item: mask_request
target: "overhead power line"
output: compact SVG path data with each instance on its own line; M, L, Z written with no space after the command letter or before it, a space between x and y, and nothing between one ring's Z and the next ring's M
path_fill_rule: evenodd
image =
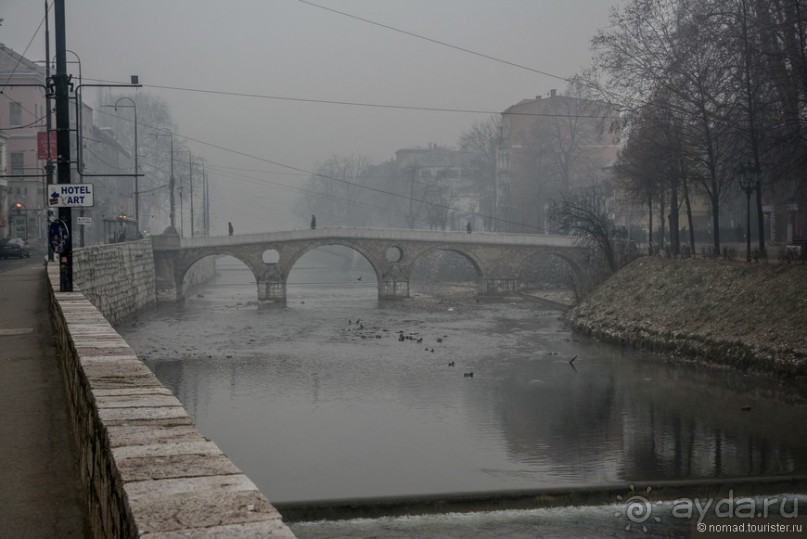
M300 2L307 5L343 16L390 30L433 43L483 58L535 73L567 82L572 82L571 79L557 75L521 64L486 54L412 32L348 13L331 8L305 0L297 0Z
M5 89L6 85L8 85L15 74L22 60L39 32L47 17L49 11L53 4L51 1L51 5L47 7L45 16L40 20L39 24L33 33L27 45L22 53L18 55L18 58L14 68L7 78L5 82L1 88L0 86L0 92Z
M314 176L349 185L353 187L423 204L453 213L470 213L481 218L505 224L515 225L535 230L539 232L545 232L544 228L516 222L477 212L468 212L454 208L449 205L411 197L406 195L369 186L356 184L348 180L308 170L271 159L254 155L249 153L208 142L175 132L174 134L183 138L188 141L192 141L204 146L270 164L309 176ZM129 123L133 120L104 111L99 110L100 113L105 114ZM142 123L146 128L157 129L157 127Z
M339 100L306 98L244 92L237 92L152 84L140 84L145 88L152 88L205 94L262 99L348 106L391 109L411 111L413 110L431 112L461 113L468 114L501 114L501 111L480 109L470 109L439 107L431 107L374 103ZM605 119L614 115L598 114L546 113L520 112L509 112L508 114L520 116ZM102 83L119 83L119 82L100 79L90 79L85 77L86 80Z
M297 0L301 3L346 17L373 25L459 51L472 55L530 72L550 77L570 84L577 83L589 88L606 96L611 100L615 97L619 97L613 92L608 90L598 83L581 78L564 77L512 61L497 57L426 36L345 12L341 11L306 0ZM635 99L629 99L640 105L645 102Z
M46 117L46 115L43 115L32 122L28 124L15 126L6 128L0 129L0 132L10 131L14 130L30 128L39 125ZM4 94L0 91L0 95L2 95L5 97L9 97ZM10 101L15 102L9 98L8 98Z

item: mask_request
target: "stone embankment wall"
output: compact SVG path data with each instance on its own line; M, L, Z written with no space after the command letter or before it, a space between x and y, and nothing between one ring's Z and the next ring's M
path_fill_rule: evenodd
M98 537L148 538L185 537L294 537L277 511L251 481L210 441L201 435L180 403L156 378L92 303L80 292L59 292L58 265L50 264L49 269L52 320L71 404L71 414L84 485L88 498L94 535Z
M154 258L150 239L140 241L85 247L75 249L73 255L74 288L80 290L99 310L110 323L114 324L139 311L156 303Z
M744 262L703 259L672 259L660 257L641 257L609 278L566 315L574 328L604 340L684 358L803 379L807 372L807 266L784 264L748 264Z
M114 325L156 303L155 267L151 239L137 241L78 248L74 250L73 262L74 288L81 290L84 294L101 312L106 319ZM197 262L186 274L184 279L182 293L196 285L205 282L214 276L216 271L215 258L210 257Z

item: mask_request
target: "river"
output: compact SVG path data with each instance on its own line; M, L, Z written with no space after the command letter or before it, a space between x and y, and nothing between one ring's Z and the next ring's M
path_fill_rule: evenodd
M666 362L634 351L597 343L569 332L558 312L531 301L484 301L422 298L379 304L373 276L302 266L291 274L286 308L257 309L254 279L243 264L223 258L215 278L178 305L160 305L117 328L159 378L182 402L202 432L219 445L273 502L284 502L526 489L625 485L676 480L807 475L807 405L796 390L766 379ZM610 505L595 507L485 513L492 535L473 532L473 537L529 537L536 518L547 526L546 536L567 537L570 524L578 527L574 537L599 537L605 522L620 534L626 523ZM443 529L479 528L477 515L425 516L291 526L300 537L441 537ZM659 533L664 536L684 525L677 522Z

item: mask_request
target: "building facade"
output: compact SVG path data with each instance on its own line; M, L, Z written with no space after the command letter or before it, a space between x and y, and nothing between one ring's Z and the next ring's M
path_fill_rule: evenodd
M497 213L507 231L527 233L551 233L552 226L548 219L549 206L564 192L599 183L610 178L610 170L617 157L619 143L615 108L606 103L578 97L560 95L556 90L551 90L548 95L523 100L502 112L500 143L497 153L496 175Z
M0 100L0 231L0 238L21 237L37 248L46 248L49 213L53 213L47 202L48 183L56 183L54 148L47 145L46 70L0 43L0 86L2 93ZM109 241L103 231L103 219L134 214L134 177L121 175L130 169L131 156L109 129L99 128L93 123L93 110L72 92L70 97L71 161L71 183L93 183L95 206L73 210L72 228L75 245L80 246ZM55 140L55 117L51 114L51 135Z
M0 102L0 132L4 137L4 164L2 178L6 182L8 191L2 206L7 216L4 237L20 237L35 245L44 245L46 214L45 197L46 173L45 166L47 162L37 152L37 133L46 130L47 109L46 104L45 69L0 44L0 83L3 89L3 98Z
M484 217L480 212L482 204L479 192L475 183L475 171L472 153L430 143L427 147L405 148L395 152L394 167L400 182L412 193L411 216L415 228L422 226L437 230L467 230L469 226L473 230L484 231L486 224Z

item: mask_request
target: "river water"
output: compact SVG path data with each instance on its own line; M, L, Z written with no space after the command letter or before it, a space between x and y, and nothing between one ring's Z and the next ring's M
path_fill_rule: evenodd
M304 266L291 273L287 308L257 309L254 279L243 264L220 259L216 278L177 305L163 305L121 325L118 330L192 415L201 432L218 444L273 502L280 502L625 484L668 480L806 474L807 470L807 405L795 390L768 380L670 363L582 338L565 328L559 312L530 301L485 301L421 298L380 304L372 276ZM293 525L298 537L447 537L445 529L469 531L456 537L533 537L539 520L547 537L600 537L606 524L620 537L626 524L609 505L597 507L388 519ZM660 536L687 529L681 522L665 527Z

